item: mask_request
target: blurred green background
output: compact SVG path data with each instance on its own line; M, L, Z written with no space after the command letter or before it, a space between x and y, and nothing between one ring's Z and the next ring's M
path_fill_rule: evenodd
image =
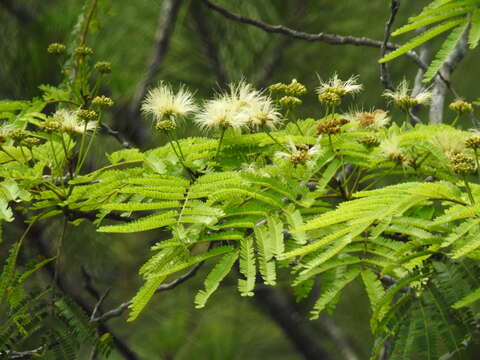
M177 86L182 83L194 90L199 99L210 96L221 87L220 80L204 49L204 39L199 35L198 22L206 29L208 39L218 51L218 57L227 82L244 79L260 86L296 78L311 90L301 110L305 116L321 116L313 90L318 84L318 76L325 79L337 71L342 79L357 73L366 90L354 101L357 108L388 107L381 95L383 88L379 80L379 49L328 44L291 39L228 20L206 8L185 0L181 6L169 47L153 83L163 80ZM132 323L126 323L126 315L110 320L109 324L137 355L141 359L299 359L303 358L283 331L254 298L241 298L236 289L236 282L228 278L204 310L195 310L193 304L194 292L202 286L199 276L170 291L158 294L139 319ZM161 144L163 140L155 135L148 121L128 116L131 99L144 73L154 45L156 28L163 0L100 0L88 43L94 50L94 59L111 61L114 69L102 91L114 99L117 104L108 116L112 128L144 133L134 144L144 150ZM48 44L54 42L67 42L84 3L80 0L1 0L0 8L0 98L24 99L40 95L39 84L57 84L61 81L60 64L46 52ZM149 248L158 238L158 234L126 236L97 234L93 225L84 223L67 237L61 260L61 269L66 281L77 295L93 306L95 299L84 290L85 280L81 273L82 266L90 274L94 287L100 292L112 288L103 309L109 309L130 298L142 283L136 271L149 255ZM302 31L313 33L326 32L382 39L386 20L390 13L390 1L326 0L215 0L219 4L234 12L273 24L285 24ZM371 344L366 298L360 286L353 284L343 296L333 317L325 316L318 321L308 323L332 359L350 359L341 351L346 349L333 335L336 328L358 359L367 359ZM457 91L468 100L477 99L478 71L474 52L470 52L452 79ZM399 83L404 77L412 81L417 69L410 59L403 57L389 64L393 83ZM429 1L423 0L404 0L394 27L401 25ZM120 148L115 141L106 137L99 137L91 166L105 161L105 152ZM306 321L312 299L294 305L291 290L280 281L280 286L291 308L301 313ZM61 228L55 221L44 232L39 240L50 250L53 245L48 242ZM9 230L6 235L7 243L16 236L15 231ZM111 359L124 358L114 350ZM186 127L185 135L195 133L190 127ZM270 74L265 72L275 62ZM392 39L401 43L407 38ZM208 265L200 270L208 271Z

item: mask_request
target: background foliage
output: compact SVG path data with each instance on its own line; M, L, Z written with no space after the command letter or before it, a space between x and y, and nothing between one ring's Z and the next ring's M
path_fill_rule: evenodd
M310 43L265 33L260 30L232 22L204 8L198 9L189 1L181 6L169 49L153 82L163 80L176 84L180 82L197 90L197 97L206 97L223 84L205 52L194 21L196 15L209 32L209 37L217 47L226 81L237 81L241 79L263 86L279 81L287 82L294 77L312 89L318 84L315 73L325 79L336 71L344 78L357 73L367 90L354 102L356 108L387 107L385 100L380 97L383 88L378 78L379 49L348 46L333 46L318 42ZM193 304L194 292L202 286L209 269L202 268L199 275L178 287L155 298L136 321L127 323L124 316L110 320L109 327L140 358L197 358L227 359L246 358L298 359L302 357L275 321L271 319L259 299L238 297L236 276L229 276L203 310L195 310ZM104 116L112 128L125 130L128 139L143 151L164 144L165 139L155 133L150 124L138 117L129 118L129 106L152 50L161 1L132 1L98 1L98 11L90 28L89 45L94 48L96 60L112 61L113 71L101 91L115 99L115 107ZM84 4L77 1L53 1L46 5L35 1L23 1L21 6L29 15L25 17L16 15L9 6L0 7L0 39L3 51L0 63L0 94L1 98L26 99L41 95L38 84L57 84L62 78L58 64L46 51L47 45L55 41L67 43ZM95 297L112 287L103 309L110 309L132 296L143 282L136 274L139 268L151 255L149 247L158 241L158 234L114 235L96 232L96 227L89 222L82 222L68 236L56 261L61 280L70 294L91 308L97 303ZM391 12L387 3L371 2L360 5L354 1L329 2L325 1L305 2L304 8L295 1L269 2L219 1L217 3L235 12L271 23L282 23L312 33L323 31L382 39L386 20ZM358 281L348 286L332 318L325 315L309 324L331 358L349 358L338 350L344 340L360 359L367 358L372 346L368 321L368 299ZM19 261L26 270L29 259L42 255L51 258L57 253L54 241L62 230L63 222L58 219L41 224L20 255ZM475 52L468 55L453 78L456 90L469 100L478 96L475 80ZM91 170L107 163L104 153L119 149L116 140L102 134L98 138L87 166ZM397 83L404 77L412 79L417 69L408 58L403 57L390 66L392 79ZM16 222L5 227L1 247L5 258L12 243L21 236L22 218L17 218ZM408 16L418 12L427 2L417 1L403 1L396 24L405 24ZM299 115L321 117L320 109L315 96L308 96ZM288 295L288 304L306 318L312 306L311 301L295 304L292 296ZM32 289L37 290L52 281L40 271L32 275ZM281 60L265 83L265 69L281 52ZM60 333L71 325L67 315L63 322L51 327ZM59 314L77 310L58 300ZM289 284L280 277L279 287L290 294ZM123 358L114 345L111 358ZM182 136L194 134L198 130L182 129ZM392 108L392 117L404 119L399 111ZM105 332L85 326L85 338L93 331ZM443 39L435 39L431 47L437 49ZM333 335L336 328L342 333L341 341ZM447 121L453 120L454 113L446 113ZM469 127L467 120L462 120L462 127ZM424 109L420 116L428 116Z

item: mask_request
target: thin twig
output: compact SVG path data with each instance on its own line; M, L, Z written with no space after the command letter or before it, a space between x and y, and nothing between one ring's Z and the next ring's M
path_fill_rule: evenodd
M90 321L94 321L92 320L96 318L95 317L100 307L105 299L108 295L111 289L109 287L98 300L96 304L95 305L90 318Z
M260 88L264 88L269 85L269 83L275 73L276 69L280 66L286 50L293 44L292 37L284 37L278 43L272 52L272 56L264 62L263 69L264 69L257 82L257 86ZM298 22L304 15L308 4L307 0L303 1L300 1L294 15L289 23L289 26L295 26Z
M193 267L189 272L183 275L169 283L163 284L158 287L155 292L156 293L173 289L179 285L185 282L191 278L195 276L195 275L199 269L203 264L203 262L200 262ZM103 322L115 317L119 316L133 303L130 301L121 304L115 308L111 310L106 312L90 321L94 322L99 322L97 321Z
M390 12L390 16L386 23L385 27L384 40L381 47L380 57L382 58L385 56L387 49L387 44L390 38L393 24L394 22L400 6L400 0L391 0ZM380 63L380 79L385 88L385 89L394 90L390 80L390 76L387 63Z
M110 126L104 123L101 123L101 128L107 135L111 136L116 139L121 146L126 149L128 149L132 148L132 146L126 139L124 135L120 132L111 128Z
M228 81L228 77L224 70L222 63L219 56L219 50L217 46L218 42L214 40L212 35L208 27L209 22L204 13L199 1L193 1L190 12L193 22L204 52L209 62L211 70L214 72L219 88L224 88Z
M376 48L380 48L383 46L383 42L365 37L345 36L322 32L315 34L298 31L282 25L272 25L261 21L236 14L208 0L201 0L211 9L225 17L232 20L246 24L251 25L270 33L274 33L286 35L298 39L308 41L319 41L334 45L345 45L364 46ZM419 66L425 67L426 65L422 63L415 52L409 51L406 55L410 57ZM399 49L400 45L388 42L385 45L388 50L394 50Z

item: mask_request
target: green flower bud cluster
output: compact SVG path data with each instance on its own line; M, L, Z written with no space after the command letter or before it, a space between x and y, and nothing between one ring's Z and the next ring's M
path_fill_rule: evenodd
M98 113L95 111L93 110L82 109L78 110L78 117L86 121L92 121L97 120L98 116Z
M18 130L13 130L13 131L9 133L10 138L11 138L17 143L21 142L22 140L28 136L28 133L25 131L21 129L16 129Z
M31 149L34 146L39 144L40 143L40 139L32 136L28 136L22 140L21 145L26 146L26 147Z
M103 96L97 96L92 100L92 104L101 108L107 108L113 106L114 104L113 100L111 98L101 95Z
M457 100L449 104L449 109L456 112L461 114L468 113L472 113L473 111L473 107L471 103L466 102L462 100Z
M467 147L475 150L479 148L480 148L480 136L476 135L474 135L466 140L465 143Z
M379 139L376 136L372 135L366 135L364 136L357 141L369 148L378 146L380 143Z
M393 153L388 156L389 160L390 160L400 165L400 164L404 165L408 165L409 161L407 157L404 155L400 153Z
M304 149L299 149L291 154L290 159L291 162L296 165L299 164L304 164L309 160L310 156L308 150Z
M291 96L282 96L284 97L280 98L279 103L281 106L288 107L294 107L302 104L302 100L297 97Z
M341 105L342 99L342 95L338 94L338 92L336 91L325 91L318 95L318 99L321 104L327 106L331 107L333 106L335 107Z
M167 133L175 130L176 129L176 125L175 121L170 119L166 119L166 120L157 121L156 125L156 129L162 132L163 132Z
M339 119L335 118L330 118L332 119L328 119L321 122L317 125L317 132L320 134L335 134L340 132L341 130L341 126L345 125L349 121L347 119L343 118Z
M48 53L54 55L59 55L63 54L66 50L66 46L62 44L58 43L52 43L48 46L47 51Z
M307 88L302 84L295 79L291 79L293 80L289 83L291 84L278 83L271 85L269 88L270 91L275 92L282 93L288 96L298 97L301 96L305 95L307 92Z
M454 172L458 174L465 174L472 173L475 169L475 165L472 157L471 157L464 153L455 153L457 154L452 154L449 158L450 161Z
M79 56L84 57L93 54L93 52L92 48L84 46L80 46L75 49L75 54Z
M45 121L39 125L44 131L49 132L54 132L59 130L62 128L62 124L58 121L52 120L47 120Z
M110 62L104 61L99 61L94 65L94 69L100 73L102 74L106 74L111 73L112 69L112 66Z

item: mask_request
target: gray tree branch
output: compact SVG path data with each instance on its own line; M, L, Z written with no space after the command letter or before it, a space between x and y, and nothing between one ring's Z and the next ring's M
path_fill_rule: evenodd
M202 266L203 262L200 262L193 267L190 271L169 283L163 284L156 289L156 293L173 289L191 278L195 276L201 266ZM132 301L128 301L121 304L115 308L104 313L98 317L94 317L91 321L96 322L103 322L115 317L119 316L131 305Z
M215 75L219 87L222 88L227 84L228 80L227 74L226 74L219 56L219 50L217 46L217 42L213 40L213 37L208 27L208 19L204 12L202 4L196 0L191 5L190 14L204 52L209 62L211 69Z
M283 37L279 42L273 51L271 56L265 63L263 67L264 69L257 82L259 88L264 88L268 86L278 67L280 66L286 50L293 44L293 38L289 37ZM298 21L302 18L305 13L308 4L307 0L298 3L298 7L290 22L289 26L295 26Z
M112 337L115 348L117 349L121 356L127 360L137 360L138 358L135 353L122 338L117 335L115 331L108 327L104 322L101 321L97 323L97 327L100 333L110 333ZM75 301L83 310L87 314L92 313L93 310L87 302L80 296L77 293L65 280L60 273L55 284L58 289L67 296ZM43 238L43 229L38 223L32 226L28 236L30 239L29 243L34 244L34 245L42 256L46 258L52 257L50 251L44 243ZM51 279L54 279L55 269L54 265L51 263L47 263L44 268Z
M307 360L326 360L331 358L321 345L318 337L318 333L314 330L311 324L305 321L304 317L299 313L289 303L284 293L278 287L262 287L257 288L253 300L257 302L264 312L269 315L272 319L283 331L287 337L292 343L300 354Z
M225 17L225 18L256 27L270 33L274 33L286 35L297 39L314 42L319 41L334 45L345 45L364 46L376 48L380 48L383 46L383 42L365 37L344 36L322 32L315 34L307 33L295 30L285 26L279 25L272 25L231 12L208 0L195 0L198 1L203 1L209 8ZM425 67L426 65L422 63L415 52L409 51L406 55L412 59L418 66ZM395 50L399 48L399 45L387 42L385 46L388 50Z
M27 8L20 4L18 0L0 0L0 6L2 6L20 22L24 24L26 24L34 22L35 20L32 14Z
M462 37L453 50L449 55L440 70L439 75L435 77L432 88L432 95L429 116L429 124L437 124L442 123L446 96L452 75L458 65L464 57L467 49L467 45L468 29L466 29ZM457 99L458 95L451 89ZM445 81L441 81L443 77Z
M391 0L390 11L390 16L385 25L384 40L381 47L380 57L383 58L387 51L387 45L389 41L391 35L392 27L399 9L400 5L400 0ZM390 76L388 69L388 63L380 63L380 79L385 89L393 90L393 87L391 83Z

